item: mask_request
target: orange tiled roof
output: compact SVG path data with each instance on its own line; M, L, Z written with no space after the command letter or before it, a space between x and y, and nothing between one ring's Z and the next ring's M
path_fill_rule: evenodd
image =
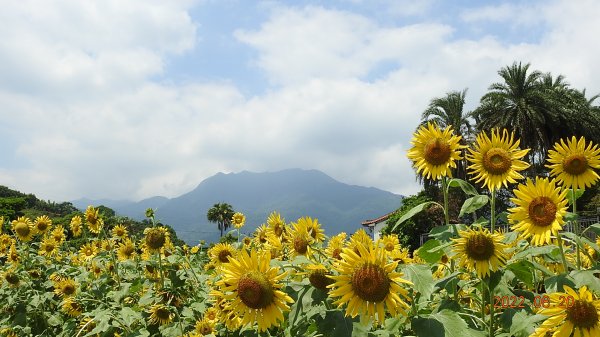
M374 225L381 222L385 221L396 211L393 211L377 218L369 220L366 220L361 223L364 226L369 226Z

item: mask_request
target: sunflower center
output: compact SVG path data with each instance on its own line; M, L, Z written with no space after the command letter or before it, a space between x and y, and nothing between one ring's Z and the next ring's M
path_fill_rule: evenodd
M393 251L395 247L394 243L390 242L389 242L385 244L385 250L389 252Z
M247 306L253 309L262 309L270 305L274 299L274 291L271 285L264 275L258 272L250 272L239 278L237 290L238 295L243 303Z
M45 246L45 250L46 252L50 252L54 251L55 247L55 245L51 243L47 243Z
M332 253L332 255L335 259L340 260L341 258L341 254L342 250L339 248L335 248Z
M154 312L155 316L161 321L169 321L170 319L170 312L167 308L161 307L159 308L157 308Z
M74 285L70 284L65 284L62 289L62 293L66 295L70 295L74 294L76 289Z
M131 256L134 252L135 250L133 246L127 245L125 245L122 251L125 256Z
M20 222L16 224L14 229L16 233L17 233L19 237L26 237L30 234L31 230L31 229L28 224L27 224L23 222Z
M164 232L159 229L151 229L147 234L145 238L146 244L151 248L157 250L163 247L166 241L166 238Z
M566 157L563 161L563 170L569 174L577 176L583 173L587 170L588 166L588 162L585 156L580 154L573 154Z
M436 166L446 164L451 156L451 150L449 145L440 138L435 138L427 143L424 148L424 159L429 163Z
M567 316L568 320L572 322L576 327L589 329L598 325L599 321L598 313L596 307L590 302L580 300L576 300L573 306L567 309Z
M10 284L12 285L16 285L18 284L20 280L17 274L13 273L7 273L5 276L6 281Z
M482 261L489 260L494 254L495 249L493 239L483 234L476 234L467 240L466 247L466 254L471 258L477 261Z
M385 271L379 266L371 264L366 264L354 271L351 280L352 287L355 293L362 299L369 302L380 302L384 300L389 293L390 285L390 281Z
M549 226L554 222L557 210L557 206L547 197L537 197L530 202L528 210L529 216L533 223L537 226L541 227L545 227Z
M275 225L274 230L273 230L276 236L282 236L283 232L283 226L280 225L280 224L276 224L278 225Z
M45 232L48 227L48 223L44 222L45 221L41 221L37 223L37 229L41 232Z
M229 261L228 257L232 255L230 251L226 250L223 250L219 252L218 257L219 261L223 263L225 263L229 262Z
M294 248L294 250L298 253L303 255L307 253L308 247L308 240L303 237L296 237L293 242Z
M333 280L328 277L327 276L324 270L314 270L309 276L309 280L311 284L312 285L316 288L322 290L327 290L327 286L333 283Z
M506 150L499 148L492 148L483 155L483 159L482 163L485 170L490 173L496 175L500 175L506 173L511 167L512 163L511 158L509 154Z

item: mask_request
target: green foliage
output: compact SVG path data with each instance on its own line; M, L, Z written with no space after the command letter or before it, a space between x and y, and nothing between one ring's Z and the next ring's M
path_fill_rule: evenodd
M421 191L419 194L407 197L403 199L403 204L394 214L390 216L386 223L386 227L381 231L385 234L397 233L402 246L413 250L419 247L420 243L420 235L428 233L434 227L443 223L444 215L441 207L435 204L419 213L414 214L411 218L404 221L397 225L398 221L416 207L424 203L433 201Z

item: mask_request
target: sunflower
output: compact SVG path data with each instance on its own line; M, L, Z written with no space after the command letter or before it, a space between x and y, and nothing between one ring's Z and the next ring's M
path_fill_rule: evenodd
M548 162L551 164L545 166L550 169L550 175L557 177L561 184L567 188L572 188L576 189L590 187L598 181L599 176L594 169L600 168L600 149L590 141L586 146L585 138L581 137L578 141L574 136L565 143L564 139L554 144L554 148L548 152L549 154Z
M215 323L217 323L213 320L210 320L205 317L203 317L203 318L196 321L195 326L195 332L201 336L204 336L212 334L215 332Z
M103 221L99 216L99 210L90 205L86 208L85 215L86 223L88 226L89 231L95 234L99 234L103 226Z
M164 247L168 245L170 240L168 230L164 227L149 227L144 230L144 242L147 250L151 253L158 252Z
M564 285L564 293L560 292L549 294L550 304L548 308L543 308L537 312L539 314L549 316L534 332L530 337L542 337L553 332L553 336L570 336L570 335L587 337L600 336L600 300L595 297L585 286L581 287L578 293L568 286ZM565 305L565 298L569 298L574 300L571 306Z
M153 304L148 310L149 315L150 313L149 323L155 325L163 325L172 322L174 315L169 306L162 304Z
M8 269L0 274L0 281L5 281L7 282L9 286L14 288L19 286L21 280L19 276L16 271L12 269Z
M307 226L307 222L303 221L304 222L291 223L291 228L287 233L286 244L288 247L288 252L291 258L301 255L309 257L312 255L312 250L311 246L315 240L310 233Z
M405 264L409 264L415 262L410 256L409 250L406 248L401 248L399 249L395 249L391 252L387 252L387 253L389 257L393 261L397 261L399 265Z
M267 230L266 224L262 224L255 230L254 235L254 241L256 245L261 246L267 242L267 238L269 234Z
M54 238L50 236L51 237L44 237L40 245L40 248L38 253L43 256L50 257L56 256L59 252L59 244Z
M54 293L62 297L68 297L73 296L77 293L78 285L76 281L74 279L70 278L65 278L54 282Z
M340 233L330 238L327 245L326 251L326 255L330 258L337 260L341 260L341 252L344 247L347 234L344 232L340 232Z
M93 274L94 278L98 278L104 271L104 269L102 265L97 261L96 260L92 260L91 264L89 265L88 270Z
M114 226L111 232L112 232L112 236L115 238L123 239L127 237L128 233L128 231L125 226L124 224L119 224L115 226Z
M422 125L415 133L411 141L412 147L407 154L408 158L412 161L417 173L429 179L436 180L445 176L451 176L451 169L456 167L456 161L462 159L460 154L461 150L465 146L460 145L461 137L454 135L451 127L446 127L442 132L436 124L430 122L426 125Z
M42 215L37 217L34 222L34 226L37 234L38 233L43 234L47 232L50 228L52 224L52 220L47 216L46 215Z
M80 315L82 313L83 309L82 305L73 297L69 297L65 298L61 306L61 310L66 314L71 317L76 317Z
M328 291L328 286L333 283L333 280L330 278L331 274L328 268L321 264L309 264L304 267L307 271L304 275L306 275L311 285L316 288L323 291Z
M524 156L528 153L529 149L519 150L520 140L514 140L514 132L509 135L508 130L504 129L501 137L499 129L493 129L491 138L485 133L481 133L477 135L475 149L469 149L470 154L467 155L467 160L472 164L468 167L471 171L471 174L475 175L476 183L482 182L491 191L498 189L503 185L506 187L508 183L515 183L517 179L522 179L523 177L519 172L529 167L529 164L521 160Z
M318 219L313 219L310 217L303 217L299 219L298 218L297 223L307 228L311 236L315 242L319 243L324 241L325 240L325 236L324 231L318 221Z
M270 252L273 259L278 259L282 257L285 248L281 237L278 237L273 235L269 235L268 237L267 235L267 242L263 247L264 250Z
M517 206L508 210L510 213L508 216L509 221L515 223L512 227L512 229L523 233L521 237L525 238L532 237L532 243L538 246L549 243L551 239L551 235L556 236L561 229L564 222L563 218L567 210L566 190L561 191L556 185L554 180L549 181L547 178L541 178L537 177L534 183L531 179L527 179L526 184L519 184L518 188L514 190L515 197L510 200Z
M358 230L351 236L347 245L347 247L353 250L356 254L360 254L362 252L357 247L363 245L361 246L369 247L373 245L374 244L372 238L367 234L365 230L361 228L361 229Z
M454 243L453 248L460 260L460 265L468 269L476 272L477 276L481 278L490 274L490 271L496 271L505 264L507 258L505 253L506 245L502 243L503 236L497 233L491 234L488 229L479 229L475 230L471 229L464 231L459 231L459 239L453 239Z
M267 227L270 234L279 237L283 237L286 231L286 226L285 221L278 212L274 211L268 216L267 221Z
M214 307L210 307L206 309L203 314L203 318L209 321L216 323L218 319L218 312Z
M122 241L117 251L117 256L119 261L132 260L134 259L137 254L136 251L135 246L131 239L127 238Z
M13 242L10 247L7 256L7 262L14 264L12 265L16 265L18 264L20 260L20 256L16 248L16 243Z
M90 260L97 255L98 251L97 246L93 243L95 242L89 242L83 245L82 245L79 251L79 255L81 260L87 261Z
M82 233L82 225L81 227L82 222L82 218L79 216L73 216L70 223L70 228L72 233L74 237L79 237Z
M391 254L393 251L398 251L402 248L401 247L398 236L393 234L388 234L390 235L384 235L382 238L378 239L378 240L377 244L382 246L386 252L387 254Z
M239 229L243 227L245 223L246 219L245 215L243 213L237 212L232 216L232 224L234 228Z
M258 332L262 332L272 326L279 326L284 319L283 312L289 310L289 303L293 303L293 299L280 289L285 286L280 282L287 273L279 273L279 267L273 267L269 265L271 259L269 253L259 254L254 249L249 253L245 250L240 252L236 258L231 258L230 263L223 266L221 279L215 284L223 294L223 299L230 302L230 308L242 319L242 325L258 323Z
M59 224L51 231L50 235L59 245L63 243L65 239L64 227L63 226Z
M385 321L385 307L393 317L404 312L410 306L406 303L408 291L400 286L401 283L410 284L412 283L401 278L402 274L396 271L397 262L388 262L385 251L379 247L372 245L367 246L358 244L359 255L353 249L345 248L341 254L342 259L333 266L339 275L330 276L335 282L327 287L331 288L329 295L333 298L340 297L333 303L339 307L346 304L346 316L355 317L360 314L362 323L371 319L380 324Z
M30 241L35 233L35 228L32 223L30 219L26 217L18 217L18 219L12 221L12 229L20 240L25 242Z
M213 262L217 265L225 264L229 262L229 258L237 256L237 250L232 244L228 243L218 243L208 250L208 254Z

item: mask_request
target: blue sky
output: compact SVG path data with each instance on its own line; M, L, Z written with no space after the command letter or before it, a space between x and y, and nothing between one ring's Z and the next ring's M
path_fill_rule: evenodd
M0 19L0 90L1 144L0 184L57 201L82 197L138 200L155 195L176 196L193 189L200 181L218 172L271 171L294 167L318 169L343 182L379 188L406 195L420 190L406 155L411 135L429 101L452 90L468 88L467 109L473 109L490 84L499 80L497 70L514 62L530 63L533 69L564 75L573 86L594 94L600 92L600 48L594 44L599 27L600 2L590 0L517 1L388 1L378 0L300 1L184 0L162 1L100 1L4 1Z

